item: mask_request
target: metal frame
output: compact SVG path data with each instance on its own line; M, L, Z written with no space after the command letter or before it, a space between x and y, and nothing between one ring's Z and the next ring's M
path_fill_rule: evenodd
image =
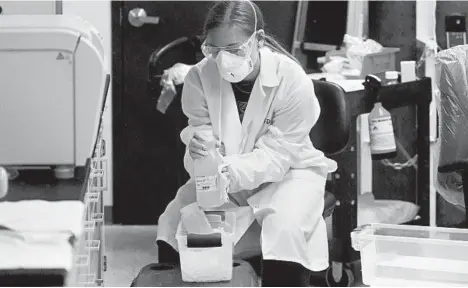
M432 96L433 100L430 105L430 140L430 179L430 226L437 226L437 193L435 185L436 179L434 179L435 173L435 164L433 160L435 153L435 145L438 139L438 117L439 119L435 97L437 92L436 77L436 56L437 52L436 25L436 13L435 9L437 0L416 0L416 16L417 20L416 25L416 38L425 44L424 50L423 50L425 61L424 63L425 67L425 76L431 78L432 90Z
M388 110L409 106L416 106L417 132L418 161L417 182L417 189L414 203L420 206L419 219L406 224L429 225L430 219L429 207L430 179L430 105L432 98L430 78L423 78L417 81L383 87L380 94L383 106ZM341 164L333 175L331 191L337 199L337 204L333 214L333 246L331 258L333 263L349 263L359 259L359 253L352 248L350 234L357 226L357 209L358 181L356 176L358 156L356 134L352 133L349 143L343 153L330 157ZM361 114L370 113L374 100L363 91L347 92L347 100L350 108L351 118L351 131L356 131L356 119Z

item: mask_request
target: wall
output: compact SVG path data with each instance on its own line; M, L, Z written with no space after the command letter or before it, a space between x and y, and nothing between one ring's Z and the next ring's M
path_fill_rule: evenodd
M400 58L404 60L416 59L416 42L415 38L416 34L415 1L371 1L369 4L369 20L370 38L371 38L387 46L396 46L401 48ZM446 49L445 26L445 16L455 13L466 13L468 10L468 1L441 1L437 1L436 18L436 26L437 42L442 49Z
M107 58L108 71L112 71L112 48L111 44L112 40L111 27L111 5L109 0L91 1L63 0L62 3L63 14L78 16L89 22L99 30L104 42L105 51ZM103 121L105 128L103 133L103 137L106 141L106 147L108 158L108 181L109 189L105 192L104 199L104 206L112 206L113 200L112 156L112 106L112 87L111 85L107 99L107 110L104 116L104 121Z
M398 68L399 70L399 62L403 60L416 60L416 5L415 1L369 1L369 37L387 47L400 47L400 52L397 58Z
M264 16L264 20L266 24L266 32L272 33L278 41L284 45L286 49L290 50L292 45L293 39L293 34L294 30L297 7L297 1L254 1L259 7L262 11Z

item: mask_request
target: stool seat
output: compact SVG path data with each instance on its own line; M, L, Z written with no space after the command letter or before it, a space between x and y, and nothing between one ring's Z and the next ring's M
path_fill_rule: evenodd
M150 264L142 268L137 276L129 287L260 287L260 280L255 272L247 262L239 260L235 260L233 263L233 276L231 281L207 283L195 283L183 282L182 280L180 267L170 264L157 264L159 263Z
M327 191L325 191L324 199L324 203L323 218L326 218L332 215L336 204L336 200L335 196L331 193Z

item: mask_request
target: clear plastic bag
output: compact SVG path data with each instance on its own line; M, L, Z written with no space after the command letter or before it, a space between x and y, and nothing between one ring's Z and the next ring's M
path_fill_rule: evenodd
M162 86L162 90L159 98L157 104L157 110L164 114L165 114L169 106L170 106L174 99L177 94L174 84L172 81L165 81L165 82Z
M382 51L383 46L377 42L371 39L367 39L365 40L355 37L348 35L344 35L344 42L346 49L346 56L349 60L352 67L360 71L362 70L363 61L365 56L372 53L377 53Z
M161 79L160 84L162 86L162 90L157 104L157 110L164 114L165 114L168 108L175 98L177 92L175 86L178 85L183 84L186 76L192 67L192 65L188 65L180 63L177 63L169 69L165 70Z
M436 95L435 99L438 108L440 119L439 130L440 136L435 148L434 163L436 168L463 162L468 162L468 55L468 45L461 45L439 52L436 58L436 80L439 91ZM440 195L448 202L458 206L464 207L464 201L462 179L460 172L454 171L455 172L437 173L435 186Z

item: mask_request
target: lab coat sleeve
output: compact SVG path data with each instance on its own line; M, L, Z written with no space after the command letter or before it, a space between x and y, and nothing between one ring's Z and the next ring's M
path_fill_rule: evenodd
M193 137L194 133L199 132L205 135L208 133L213 134L209 115L207 102L203 90L200 77L195 65L188 73L184 81L184 85L183 87L181 101L183 113L188 117L188 125L181 133L181 140L186 146L186 151L184 157L184 167L191 177L193 177L193 160L189 153L188 145Z
M314 87L312 81L306 77L299 77L298 81L292 85L284 100L280 102L273 116L273 122L266 133L258 139L252 152L239 155L229 156L225 158L225 164L228 169L231 181L230 188L230 193L235 193L244 190L252 190L264 183L281 181L296 160L300 157L301 151L305 144L304 139L309 136L310 131L317 121L320 113L320 106L314 92Z

